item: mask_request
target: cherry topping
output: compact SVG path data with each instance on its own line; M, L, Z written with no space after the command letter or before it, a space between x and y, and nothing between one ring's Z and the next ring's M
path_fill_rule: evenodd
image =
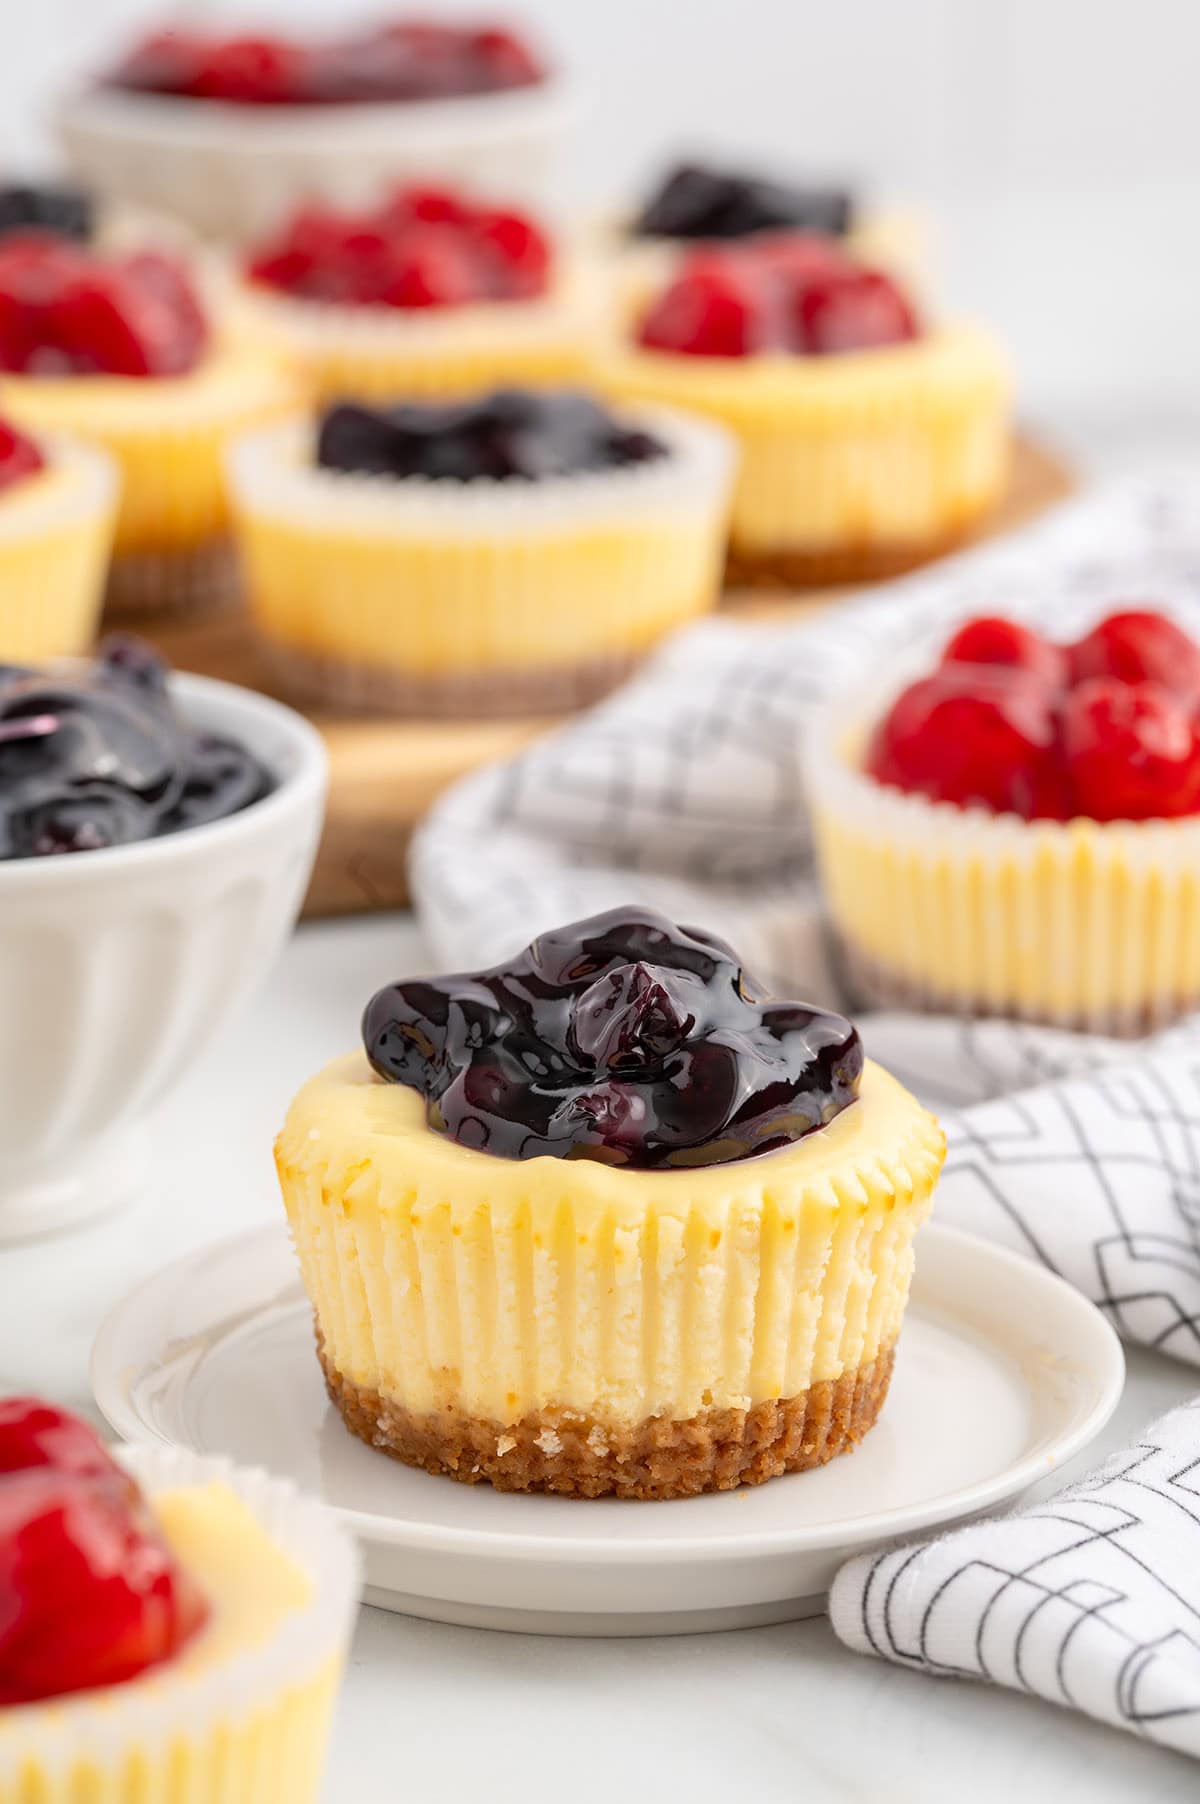
M5 420L0 419L0 493L45 468L45 459L36 443Z
M670 170L645 204L631 227L633 235L688 239L726 240L783 229L842 236L849 230L853 205L848 190L832 187L802 187L686 162Z
M121 1471L94 1430L81 1419L39 1399L28 1397L0 1398L0 1476L40 1466L79 1476L110 1477Z
M423 1093L430 1127L467 1146L501 1156L583 1158L643 1169L723 1163L790 1144L825 1124L856 1098L862 1066L861 1044L849 1021L807 1005L770 999L722 941L697 929L680 928L650 909L620 908L538 937L511 962L476 974L401 982L379 991L365 1010L362 1037L377 1075Z
M1158 683L1126 683L1111 677L1086 678L1069 696L1064 710L1063 745L1070 779L1080 812L1097 821L1179 817L1194 814L1200 806L1200 739L1193 716L1180 698Z
M250 280L308 300L401 308L450 307L474 301L527 299L545 293L551 277L550 241L536 223L525 214L479 206L449 189L398 188L373 210L353 213L317 206L304 207L276 238L256 249L245 264Z
M1113 677L1125 683L1154 682L1189 696L1200 698L1200 648L1179 626L1155 611L1128 610L1109 615L1071 649L1072 676L1076 683L1091 677Z
M280 35L234 36L180 29L158 31L143 39L107 77L108 85L124 90L178 96L249 106L271 106L382 100L416 101L497 92L533 85L545 79L545 70L530 47L514 33L500 28L451 26L418 19L403 19L310 43Z
M387 410L346 403L333 407L323 417L318 431L317 462L320 467L351 473L463 481L516 478L529 481L638 464L664 457L667 448L649 433L623 423L586 394L574 391L498 390L475 401L444 404L406 403Z
M839 244L811 236L796 235L751 240L732 247L695 251L685 259L667 288L651 303L640 325L637 338L644 347L687 355L741 357L764 351L819 356L900 343L917 337L920 329L911 305L889 275L854 262Z
M161 377L185 374L198 364L207 346L207 326L201 305L186 273L174 260L150 251L108 260L52 234L26 234L0 239L0 368L26 374L106 374L137 377Z
M866 769L880 782L941 801L1063 822L1079 815L1099 821L1177 818L1200 813L1200 648L1179 626L1151 610L1123 611L1107 617L1074 646L1056 646L1020 624L996 616L973 619L952 635L937 671L905 688L875 730L867 752Z
M195 1585L179 1567L136 1489L108 1474L93 1476L41 1466L0 1477L0 1707L121 1683L174 1656L203 1623L208 1610Z

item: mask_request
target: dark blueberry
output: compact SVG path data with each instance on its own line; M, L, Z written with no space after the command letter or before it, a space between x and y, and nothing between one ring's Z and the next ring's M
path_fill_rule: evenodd
M65 666L47 671L0 665L0 858L26 858L97 850L163 835L236 813L270 792L270 774L244 747L218 736L197 734L178 716L168 691L166 666L149 646L125 637L107 641L96 662L77 671Z
M328 409L319 425L316 456L319 467L347 473L458 481L516 479L531 481L648 462L666 454L666 447L646 431L626 425L582 392L498 390L474 401L444 404L402 404L386 410L345 402Z
M862 1067L862 1047L850 1021L805 1004L770 998L723 941L699 930L679 927L653 911L627 907L542 935L509 963L475 974L401 982L379 991L365 1009L362 1037L375 1072L425 1095L430 1126L464 1145L503 1156L585 1158L643 1169L728 1162L789 1144L825 1124L856 1098Z
M0 184L0 237L16 232L43 231L82 242L90 241L93 228L93 206L90 196L83 190L63 184Z
M837 186L804 187L696 164L681 164L670 171L631 225L632 235L687 239L722 240L787 229L843 236L850 230L853 210L851 193Z

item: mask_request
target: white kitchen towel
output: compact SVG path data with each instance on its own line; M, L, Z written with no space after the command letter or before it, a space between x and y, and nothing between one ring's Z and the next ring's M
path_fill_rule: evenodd
M1005 1519L980 1522L931 1542L858 1558L842 1569L833 1585L829 1608L834 1630L851 1648L942 1676L977 1678L1042 1696L1191 1755L1200 1757L1200 1399L1169 1413L1087 1478Z

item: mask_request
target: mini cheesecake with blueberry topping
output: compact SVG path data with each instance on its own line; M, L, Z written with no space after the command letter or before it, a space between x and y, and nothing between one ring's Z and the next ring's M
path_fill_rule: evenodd
M873 703L841 698L813 728L808 751L809 802L831 921L854 988L870 1006L915 1006L959 1014L999 1014L1107 1034L1144 1032L1200 1005L1200 644L1176 621L1151 608L1136 607L1109 614L1073 643L1060 643L1005 617L980 617L963 624L922 672L897 693L893 677Z
M70 435L108 451L120 469L121 485L108 593L109 607L120 610L168 608L215 600L227 594L232 574L221 452L232 433L286 412L298 399L294 380L276 360L218 344L199 293L184 265L156 250L106 256L61 230L42 225L0 234L0 410L33 433Z
M230 454L232 494L250 607L266 652L285 685L351 707L434 714L521 712L575 706L608 688L666 633L715 606L718 598L734 451L717 427L662 409L603 405L577 390L500 390L458 402L332 406L313 428L299 421L249 435Z
M1006 486L1009 462L1009 379L1006 361L989 335L973 325L927 322L899 279L858 256L845 242L828 235L783 231L699 244L679 260L671 277L647 298L624 340L611 347L602 378L612 394L687 408L721 423L736 435L742 453L731 526L730 561L734 580L798 585L862 579L907 569L965 539L999 499Z
M851 1448L873 1424L885 1400L912 1271L914 1231L927 1214L945 1149L938 1125L889 1075L865 1059L853 1024L812 1006L771 996L723 941L644 909L624 908L541 935L515 959L486 971L388 985L366 1006L362 1051L337 1060L298 1093L276 1146L278 1169L330 1394L353 1434L412 1466L501 1489L654 1499L725 1489L818 1465Z

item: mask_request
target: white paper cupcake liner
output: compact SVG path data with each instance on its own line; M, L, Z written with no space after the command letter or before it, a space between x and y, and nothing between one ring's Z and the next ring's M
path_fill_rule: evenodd
M117 1455L150 1498L167 1489L222 1481L244 1502L275 1545L303 1571L313 1588L308 1603L285 1617L264 1642L190 1671L174 1671L171 1662L123 1685L0 1711L0 1796L38 1799L38 1804L79 1804L103 1797L105 1804L138 1804L148 1796L167 1804L203 1797L206 1804L240 1804L252 1791L236 1781L238 1725L286 1704L345 1656L356 1609L360 1579L357 1549L324 1506L302 1496L285 1480L181 1449L151 1446L119 1449ZM170 1763L182 1745L201 1752L218 1737L227 1738L225 1783L194 1792ZM116 1777L135 1749L139 1757L127 1782ZM305 1770L305 1797L316 1796L316 1773ZM32 1790L21 1790L22 1774L37 1771ZM253 1789L254 1797L276 1796L284 1804L285 1792ZM256 1759L272 1752L263 1745Z
M826 903L852 981L866 1001L969 1014L997 1014L1105 1034L1146 1032L1200 1004L1200 817L1132 822L1035 821L937 802L879 784L859 766L872 722L882 717L883 703L848 712L844 701L829 706L811 725L806 748L806 782Z

